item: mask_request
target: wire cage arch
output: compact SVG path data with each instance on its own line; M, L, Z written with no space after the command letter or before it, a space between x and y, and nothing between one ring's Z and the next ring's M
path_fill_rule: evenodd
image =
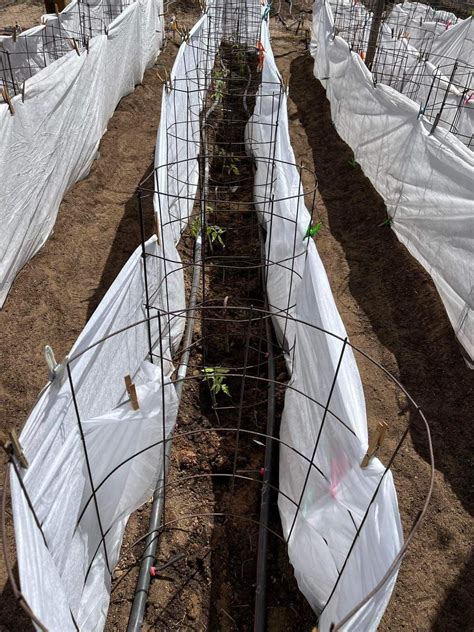
M423 424L431 469L425 497L407 527L407 535L382 578L342 620L332 622L337 630L393 577L425 513L432 490L434 467L429 426L423 413L394 375L347 337L299 316L296 286L302 282L313 238L319 229L315 215L317 180L311 169L278 155L285 118L285 90L280 80L266 81L259 75L260 58L240 24L233 41L221 43L204 81L185 70L185 82L175 76L164 89L171 122L165 117L158 146L158 163L138 189L138 211L143 240L135 264L138 272L133 282L140 290L139 304L134 306L142 317L110 328L95 339L84 338L52 372L52 379L42 397L58 390L64 397L68 408L58 425L74 427L82 450L85 488L74 530L80 529L87 518L97 525L97 536L82 580L85 584L98 557L104 555L107 581L115 581L107 539L122 515L104 521L104 496L109 484L145 455L157 456L151 513L155 520L137 542L144 545L128 630L140 629L150 581L150 569L161 535L180 521L214 518L251 523L259 529L256 562L255 629L264 630L265 573L258 562L268 535L286 546L295 540L295 528L315 477L328 487L332 475L319 462L323 432L334 424L345 436L360 440L350 418L344 418L331 398L347 362L367 362L407 400L411 416L391 449L382 456L386 462L360 517L349 514L353 537L338 568L338 574L321 612L333 597L366 524L367 517L415 422ZM122 347L149 360L160 376L155 396L160 405L155 430L160 435L116 462L110 462L97 478L85 430L86 422L107 413L135 409L133 390L118 384L113 350ZM318 335L322 347L314 353L322 355L328 342L338 350L326 387L319 396L296 385L289 368L296 363L303 346L293 333L297 330ZM322 414L318 434L304 450L281 437L276 422L285 413L277 410L284 394ZM225 452L225 461L209 471L179 474L174 467L172 445L190 440L203 440L217 434ZM197 389L209 425L169 431L166 417L170 392L179 398L191 388ZM213 507L172 516L169 507L179 490L186 490L196 480L220 481ZM295 496L272 477L272 451L289 452L303 470L303 484ZM262 478L239 470L239 457L253 446L259 449L266 448ZM268 517L272 494L296 508L286 531ZM86 392L89 367L92 373L100 366L100 390L111 395L95 406ZM247 508L236 511L233 502L240 488L256 490ZM185 46L192 59L206 53L206 36L195 45L191 35ZM12 478L29 498L23 470L12 456ZM271 294L274 271L283 274L283 295ZM289 238L289 249L278 248L277 229ZM14 592L31 617L35 617L14 582ZM40 515L34 520L48 544ZM261 20L252 20L252 33L261 30ZM140 333L140 351L133 349ZM269 120L264 118L266 106L271 112ZM36 515L32 499L28 507Z
M430 460L430 474L424 501L417 511L412 523L408 528L404 543L385 575L357 606L352 609L342 620L334 623L334 630L340 629L396 572L425 515L432 492L434 473L434 460L429 425L423 412L396 377L361 348L335 334L310 323L289 316L295 323L318 331L347 345L353 352L368 361L388 378L407 399L413 411L406 428L389 457L383 476L392 468L395 459L405 443L411 426L418 419L424 427ZM279 446L283 446L295 453L308 467L326 478L314 461L295 447L286 443L279 437L257 430L245 428L213 426L209 428L179 431L172 436L151 444L115 466L106 477L95 485L94 494L99 491L109 478L129 461L158 446L163 446L181 438L212 433L235 435L240 433L262 441L270 441ZM258 478L231 471L218 473L208 472L187 475L177 482L165 481L162 494L172 497L169 491L184 486L196 478L216 478L240 481L260 487L266 485L277 494L282 495L299 510L302 502L290 497L276 485ZM160 534L171 524L197 517L205 518L218 515L236 520L252 521L283 543L288 544L288 539L274 529L245 514L233 514L223 509L219 512L190 513L171 520L164 519L158 530L142 534L134 546L149 536L159 540ZM251 311L251 318L255 324L262 319L270 321L273 313L260 307L199 305L193 309L209 311L214 315L209 318L222 322L222 310L239 315L238 321L244 325L248 324L247 316ZM74 362L128 330L159 319L160 315L156 314L112 333L65 359L61 366L61 371L67 371L71 392L77 397L69 368L73 366ZM4 493L2 511L2 535L7 572L15 594L21 605L40 629L46 629L29 608L17 585L5 546L6 540L6 493ZM291 384L261 376L254 376L246 372L246 379L270 385L279 386L295 391ZM13 456L10 462L10 470L5 478L4 491L8 486L8 475L14 475L21 481L21 467ZM182 377L183 382L201 382L206 379L201 374ZM328 415L348 429L344 421L328 408ZM241 372L229 373L228 377L242 379L246 367L240 367ZM94 497L92 493L85 504L77 523ZM310 396L298 390L297 396L314 401ZM354 544L363 527L363 519L354 537ZM154 350L152 361L164 360ZM366 515L379 490L378 486L366 511ZM164 388L174 388L177 382L169 382ZM320 407L325 408L324 402L314 402ZM189 310L180 310L180 318ZM48 383L47 388L51 388L55 380ZM82 421L78 416L77 422L81 425ZM34 514L34 509L31 503L30 508ZM103 546L104 534L100 542ZM36 516L36 520L39 525L40 521Z

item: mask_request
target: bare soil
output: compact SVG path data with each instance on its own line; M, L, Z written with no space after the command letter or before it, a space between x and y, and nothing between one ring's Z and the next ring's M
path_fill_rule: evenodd
M27 0L23 2L4 0L0 2L0 33L9 33L15 26L19 26L23 31L39 24L41 19L42 15L46 13L44 2L41 0Z
M398 378L425 413L431 427L436 467L435 487L427 518L405 558L391 602L379 630L470 630L474 628L472 543L474 538L473 505L473 446L471 423L474 400L474 373L467 368L438 294L428 274L410 255L387 226L381 226L387 216L384 204L360 169L351 167L352 151L338 136L331 121L330 108L323 89L312 73L313 63L303 44L281 29L274 33L273 46L278 65L289 86L290 133L297 162L302 161L315 169L319 187L318 212L324 226L316 241L325 266L337 304L352 342L365 350ZM410 447L393 466L402 516L413 516L414 507L419 507L426 489L428 456L425 435L416 421L410 431ZM398 395L375 368L357 358L363 378L370 422L386 418L392 438L398 436L408 421L401 415Z
M208 107L213 113L206 120L208 135L205 154L211 154L209 188L206 194L206 225L224 228L222 242L209 243L205 235L202 256L205 262L198 302L207 306L199 312L189 369L189 379L185 382L172 455L156 565L166 567L152 580L150 599L145 611L144 629L252 631L253 623L261 484L265 453L261 436L252 433L266 433L269 388L266 382L269 347L275 345L265 340L264 322L257 312L251 317L247 311L251 306L263 308L263 289L258 266L261 262L258 222L253 204L253 167L245 152L244 132L254 101L252 96L258 87L257 58L254 51L246 57L253 71L247 87L248 112L244 113L242 95L248 77L240 77L241 66L232 47L222 46L221 57L229 73L221 103L217 105L210 97ZM268 620L272 630L286 630L289 620L297 630L312 630L316 618L299 591L287 557L273 493L268 552L270 593L268 600ZM115 580L107 628L110 632L128 617L138 575L138 564L146 551L142 540L121 563ZM196 228L200 222L200 205L196 202L193 216L179 244L189 292L192 272L192 254ZM212 394L212 378L203 381L202 367L216 367L223 372L227 393ZM130 520L125 537L125 548L143 533L142 517L146 509ZM276 352L277 374L286 376L282 353ZM278 413L283 409L284 390L281 386L276 394ZM230 172L228 160L222 155L231 156L238 174ZM275 467L272 482L277 487L277 471ZM177 366L181 353L179 349L174 360ZM239 436L228 428L241 428ZM226 314L222 304L227 296Z
M383 223L387 211L361 170L348 164L353 154L334 131L324 90L312 74L312 63L302 37L275 27L273 46L277 62L289 88L290 133L297 161L315 170L320 185L316 211L324 226L316 241L350 339L395 374L421 406L431 425L436 463L435 489L428 515L403 564L391 603L381 623L380 630L472 630L474 626L473 594L472 443L473 373L466 367L440 299L429 277ZM135 190L152 165L161 101L161 67L170 68L178 47L170 41L155 67L147 72L142 85L120 103L100 146L100 155L88 177L73 187L63 200L54 233L42 250L19 274L0 316L2 430L21 427L48 375L41 350L50 343L59 358L64 356L140 239ZM161 573L169 579L152 584L145 629L186 630L211 630L242 630L251 629L254 573L244 560L251 557L252 538L232 537L231 525L209 517L207 524L194 519L165 533L160 546L160 563L186 550L186 555ZM407 447L396 461L394 471L402 516L408 521L421 506L426 491L428 471L426 442L419 424L414 419ZM284 551L271 549L269 631L312 629L300 596L296 593ZM387 453L410 419L400 394L371 363L360 361L371 426L380 418L390 423ZM206 439L181 440L173 452L172 482L223 466L230 454L220 434L210 432ZM108 630L125 630L130 604L130 584L141 547L131 547L123 557L116 578L125 577L113 592ZM167 521L194 506L205 512L214 503L218 485L199 479L169 498ZM185 393L178 424L191 430L209 425L213 411L201 381L193 381ZM0 613L0 629L15 632L33 629L21 610L17 607L2 568L0 578L3 589ZM148 507L134 515L125 548L146 531ZM185 1L172 5L181 20L190 25L197 18L197 5ZM259 468L260 462L256 452L249 461L238 464L241 469ZM223 556L214 559L209 550L218 542ZM182 255L191 257L191 239L182 244ZM199 366L203 349L197 348L192 361ZM9 522L9 552L13 557L14 545ZM237 350L229 358L230 365L239 361ZM239 496L239 504L253 500Z

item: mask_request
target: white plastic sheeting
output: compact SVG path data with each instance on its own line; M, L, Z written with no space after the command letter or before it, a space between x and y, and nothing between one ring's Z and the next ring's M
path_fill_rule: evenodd
M200 128L200 117L210 80L215 56L219 47L222 34L221 15L217 7L211 4L210 8L195 25L190 33L189 44L184 43L178 52L171 75L172 90L163 92L160 124L155 157L155 184L154 207L159 224L164 232L163 240L166 245L170 241L177 243L187 224L193 208L199 177L198 157L201 145Z
M129 515L151 496L163 471L163 440L169 437L175 424L178 403L175 389L168 378L172 370L171 351L177 349L184 327L185 317L184 276L176 245L191 208L183 212L174 203L176 194L192 199L196 194L197 171L187 190L177 190L175 177L161 179L160 195L155 196L155 208L163 222L160 243L155 236L145 244L146 260L139 248L125 265L80 336L69 355L74 398L64 362L58 367L56 376L41 397L27 421L19 439L29 462L29 469L11 472L12 501L19 571L22 593L38 619L52 632L75 630L95 632L104 628L110 596L111 574L118 560L124 531ZM205 54L210 34L218 47L222 31L210 26L209 15L220 18L211 24L222 25L220 6L211 4L210 10L197 24L178 54L172 74L173 85L178 88L180 80L195 83L205 62L206 71L202 88L193 94L195 112L189 132L191 140L198 127L199 117L213 62L212 54ZM179 90L164 91L162 116L158 133L156 173L170 161L178 159L184 149L181 144L176 155L176 97L181 99ZM133 411L123 384L125 375L131 375L136 386L140 410ZM150 341L155 357L162 353L165 358L165 375L154 365L144 359L149 355ZM200 140L198 135L190 163L196 161ZM144 321L150 313L150 324Z
M444 59L449 61L449 66L445 73L450 75L450 71L456 59L466 64L474 66L474 22L473 18L460 21L450 28L445 30L435 39L431 48L430 57L434 64Z
M315 464L308 475L309 464L287 447L282 447L280 454L280 490L302 504L293 527L296 507L281 495L279 502L284 532L287 536L293 526L289 547L289 553L300 588L314 609L322 613L318 628L325 632L329 631L331 623L337 623L370 592L383 577L403 544L403 535L392 476L377 459L372 459L369 466L363 469L360 465L367 448L367 426L364 396L356 364L351 350L340 339L329 336L312 326L330 331L341 338L345 337L345 330L334 302L326 275L315 246L311 242L299 293L294 317L310 324L297 324L292 378L286 395L281 431L281 440L297 449ZM364 632L376 629L389 600L396 578L395 574L343 629Z
M121 98L132 91L142 79L145 69L155 61L162 41L162 0L138 0L127 8L109 25L108 34L98 34L90 40L88 54L85 50L79 55L70 48L69 52L26 80L23 100L21 93L11 99L16 113L11 115L7 104L0 104L0 262L0 307L3 303L15 276L21 268L42 246L52 231L62 198L70 187L88 173L108 121ZM4 40L2 46L21 50L27 40L30 47L35 41L40 55L41 33L50 26L39 26L19 36L15 45L11 39ZM67 28L67 20L63 20L62 28Z
M164 92L156 164L160 189L153 202L166 230L146 243L146 260L137 249L117 278L72 349L70 367L75 396L75 403L63 364L31 414L20 439L31 466L20 474L27 498L14 471L11 477L13 507L22 593L37 616L52 632L103 629L109 600L110 573L118 559L123 533L129 514L149 497L162 471L163 435L170 436L176 419L177 402L174 388L155 366L145 361L151 337L153 350L168 357L180 340L184 319L167 313L184 309L184 282L176 245L191 208L180 208L174 197L194 197L198 183L191 177L187 191L177 191L174 177L160 180L160 168L189 149L189 142L176 146L173 113L178 91ZM255 202L264 226L273 236L265 245L269 262L267 290L279 337L287 349L292 373L291 386L308 394L311 400L288 390L282 424L282 438L311 458L316 435L321 434L314 463L324 476L312 470L288 549L301 589L317 612L326 605L319 627L324 632L375 586L401 546L402 538L393 481L376 458L365 471L358 466L367 447L367 429L363 393L353 354L346 346L326 419L317 401L325 403L338 364L345 332L313 241L304 238L311 219L302 198L289 200L290 194L303 193L288 134L286 95L280 92L281 81L271 51L266 22L261 35L266 50L262 86L257 94L255 110L247 130L257 164ZM288 449L281 449L280 489L297 500L304 490L307 463ZM394 578L354 618L348 629L367 631L375 627L389 598ZM198 73L191 71L196 47L184 43L171 76L176 89L181 78L194 84ZM129 373L137 385L140 409L134 412L126 398L123 379ZM280 507L284 533L288 536L296 509L281 496ZM209 18L205 15L191 33L192 43L208 41ZM205 91L198 90L187 138L194 137ZM340 338L322 335L318 330L277 316L280 311L333 332ZM276 204L271 210L262 199L260 185L268 181ZM336 580L366 511L367 516L337 586ZM147 290L153 321L127 328L144 317ZM276 157L275 172L268 180L269 146ZM267 137L276 113L279 109L277 135L272 139ZM194 170L199 140L188 162ZM143 265L147 266L148 287L144 282ZM97 494L91 498L91 479ZM378 484L381 488L368 508ZM162 410L163 387L166 407ZM32 507L42 528L35 522Z
M12 495L18 562L22 592L35 614L51 632L75 630L75 622L81 631L103 629L108 606L112 571L118 559L123 533L129 514L150 497L161 469L163 412L161 375L156 366L143 361L149 349L147 323L128 329L85 351L102 338L145 318L145 292L141 248L134 253L109 290L71 351L70 357L85 352L70 364L74 391L88 456L87 464L69 381L63 366L32 412L20 437L30 467L20 472L29 501L22 490L15 472L11 475ZM176 418L177 400L174 388L165 375L164 382L166 435L171 432ZM162 277L158 257L147 258L149 290L153 295L157 294ZM136 384L140 409L133 412L124 388L124 377L129 373ZM157 239L151 239L146 246L148 254L158 254ZM88 467L96 490L96 501L92 500ZM40 531L28 503L33 507L41 526ZM157 323L155 319L152 332L155 342ZM168 337L163 337L163 346L166 354ZM138 456L132 457L149 446L154 446ZM105 548L101 541L101 533L105 533Z
M417 103L427 119L452 132L468 147L472 146L474 126L474 104L470 105L474 88L473 55L472 42L474 31L474 21L470 18L457 22L456 15L443 11L437 12L422 4L406 2L402 5L395 5L382 24L371 69L375 82L391 86ZM369 36L372 24L372 14L362 5L351 0L330 1L330 7L336 11L335 22L338 33L364 60L368 47ZM437 119L438 112L442 109L442 115Z
M453 13L445 11L438 11L423 3L405 1L402 3L394 4L382 23L382 35L389 36L395 41L408 43L425 54L429 54L433 42L459 20ZM331 8L340 16L338 34L351 43L358 52L367 50L373 14L361 3L350 0L330 0Z
M91 0L87 3L79 0L72 0L61 13L43 15L41 24L17 35L15 39L11 36L0 36L0 85L5 84L15 93L21 90L23 82L64 55L68 53L77 45L79 51L87 47L87 41L98 35L107 34L109 26L120 13L136 0Z
M386 26L394 29L394 35L397 37L407 38L411 45L420 50L425 52L429 51L434 40L445 32L451 26L457 23L458 19L453 13L443 10L438 10L420 2L413 2L405 0L403 3L393 5L390 13L384 22Z
M339 134L353 149L355 157L385 202L395 232L400 240L431 275L445 306L456 335L470 357L474 359L474 156L453 134L439 127L431 134L432 125L420 115L420 106L390 87L379 83L375 87L372 76L358 55L351 53L346 42L339 36L333 37L333 17L329 3L319 0L314 4L313 37L314 72L326 89L333 121Z
M289 554L300 589L316 612L322 613L317 627L323 632L339 621L369 593L383 577L404 543L392 474L375 458L365 470L359 466L367 449L367 423L363 390L352 351L344 342L346 333L333 298L327 277L313 241L305 238L311 219L305 206L299 176L289 138L286 93L280 95L277 87L281 81L272 53L267 24L263 24L262 41L266 52L261 86L257 94L255 112L248 124L247 134L256 161L255 204L267 233L266 250L268 269L267 292L279 338L292 354L287 360L292 374L286 396L281 428L281 440L302 453L314 466L308 475L309 463L289 448L282 446L280 453L280 511L285 537L290 535ZM397 575L393 575L383 587L351 620L345 629L366 632L376 628L390 597ZM267 158L274 153L279 163L275 164L272 179L268 179ZM268 183L267 200L274 198L274 203L263 204L261 190ZM295 520L296 507L285 495L302 505ZM269 120L278 123L273 139ZM294 319L285 324L285 315ZM321 328L335 335L322 333Z

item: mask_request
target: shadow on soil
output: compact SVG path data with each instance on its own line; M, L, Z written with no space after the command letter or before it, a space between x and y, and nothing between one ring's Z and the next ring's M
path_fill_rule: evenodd
M34 627L29 617L19 604L15 596L9 581L7 579L0 597L0 602L2 606L0 610L0 630L7 632L10 630L22 630L22 632L34 632ZM17 585L19 585L17 563L13 568L13 573L16 579Z
M474 553L467 564L465 565L456 582L448 593L445 601L439 611L437 619L432 628L433 632L442 632L468 630L474 630L474 607L472 597L472 579L474 575Z
M89 301L87 319L89 319L126 262L132 254L141 243L140 218L137 194L135 194L124 204L124 212L116 233L98 285L95 289ZM152 194L143 197L142 206L144 222L145 237L149 238L153 232L153 211ZM140 180L141 183L153 171L153 161L147 169Z
M436 467L444 476L466 509L472 513L473 497L468 473L471 467L473 443L469 420L472 414L474 373L467 368L440 298L429 276L397 239L393 231L380 225L387 217L384 203L360 168L352 168L348 163L353 156L351 149L339 137L331 121L330 106L323 88L313 75L313 61L307 54L294 59L291 65L290 92L311 146L320 192L326 206L331 233L342 245L350 269L349 290L369 319L380 342L394 354L399 368L400 381L423 410L431 427ZM470 609L469 588L473 569L466 568L458 582L452 589L439 615L435 630L447 630L447 620L453 621L454 612L464 623ZM429 460L424 432L414 422L411 433L415 448L423 459Z

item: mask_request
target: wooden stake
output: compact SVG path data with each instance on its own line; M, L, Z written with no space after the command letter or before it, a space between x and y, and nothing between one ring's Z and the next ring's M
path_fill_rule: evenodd
M388 429L388 425L384 422L379 422L375 431L372 436L369 440L369 444L367 452L363 459L361 463L361 467L364 468L369 465L370 461L380 448L384 440L386 433Z
M77 41L75 38L69 38L68 40L71 46L76 52L79 57L80 55L80 53Z
M368 69L371 70L377 49L377 44L382 26L383 17L386 6L387 0L376 0L373 14L366 55L365 62Z
M169 92L170 92L172 88L172 83L170 74L169 74L167 69L165 67L164 72L164 78L162 77L158 71L157 70L157 75L160 80L164 85L168 93Z
M140 408L136 392L136 388L131 379L131 375L127 375L124 379L125 381L126 389L130 398L133 410L137 410Z
M17 433L15 429L11 429L8 434L8 439L4 433L1 433L1 444L4 450L10 457L15 456L19 463L22 468L28 468L29 464L21 445L19 441Z
M10 97L7 86L6 85L2 87L2 95L5 101L8 105L11 115L15 115L15 110Z

